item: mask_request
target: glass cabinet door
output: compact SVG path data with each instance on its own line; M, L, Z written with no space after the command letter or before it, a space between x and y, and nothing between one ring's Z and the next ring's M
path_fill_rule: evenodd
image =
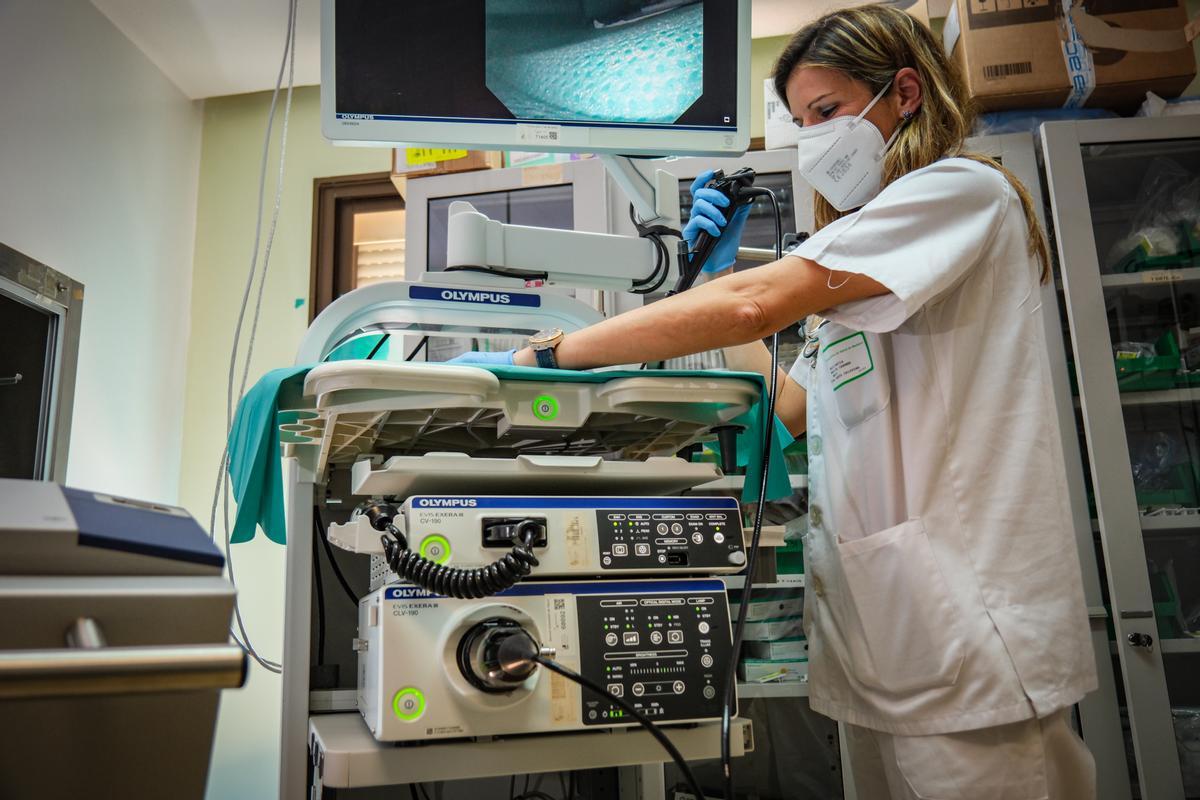
M1089 457L1092 482L1089 503L1102 548L1113 643L1123 681L1124 701L1142 798L1200 797L1198 727L1200 715L1200 124L1178 117L1050 124L1042 127L1044 153L1073 350L1078 404Z

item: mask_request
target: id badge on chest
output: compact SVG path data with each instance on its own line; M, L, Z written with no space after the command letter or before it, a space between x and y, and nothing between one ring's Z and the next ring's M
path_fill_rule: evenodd
M821 403L827 408L832 407L844 428L851 429L882 411L890 402L890 377L888 373L886 354L887 343L880 335L851 330L837 323L831 323L821 328L819 353L816 362L816 377L820 385Z
M875 368L870 346L865 334L861 332L857 332L824 346L824 362L833 391L838 392L851 383L873 372Z

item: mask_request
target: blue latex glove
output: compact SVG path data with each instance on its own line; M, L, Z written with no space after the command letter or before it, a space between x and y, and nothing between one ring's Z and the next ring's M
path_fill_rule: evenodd
M484 352L474 351L461 354L451 359L445 363L492 365L513 366L515 349L495 352Z
M699 233L703 231L720 239L703 268L704 273L721 272L734 264L741 237L750 209L749 205L740 207L728 222L721 209L727 207L730 202L726 196L714 189L704 187L712 179L715 172L709 170L698 176L690 187L693 203L689 219L683 230L683 235L688 244L690 250L694 250Z

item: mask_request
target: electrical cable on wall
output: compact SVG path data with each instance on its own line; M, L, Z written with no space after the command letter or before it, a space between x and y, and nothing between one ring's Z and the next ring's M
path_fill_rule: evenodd
M294 84L296 23L298 0L289 0L285 45L271 100L260 166L255 234L250 265L235 328L230 357L226 396L226 443L232 430L234 403L234 381L237 370L237 357L250 295L257 275L259 282L253 317L250 326L250 336L244 360L240 385L236 397L244 396L261 311L269 261L280 210L286 154L287 134ZM261 239L267 169L272 131L285 73L287 77L286 94L281 129L277 182L268 234L259 269L259 250ZM209 535L215 539L218 502L222 505L226 562L230 582L237 587L232 548L229 501L228 450L226 446L220 459L209 522ZM235 594L234 613L237 631L230 630L232 638L262 667L277 674L282 672L281 664L258 653L249 637L240 608L239 595Z

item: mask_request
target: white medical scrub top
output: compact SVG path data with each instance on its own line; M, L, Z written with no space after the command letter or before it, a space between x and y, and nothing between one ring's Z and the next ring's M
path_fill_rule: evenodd
M901 736L947 733L1042 717L1077 701L1097 683L1040 307L1039 262L1030 252L1025 219L1018 195L1000 171L967 159L952 157L898 178L863 208L830 224L790 252L835 271L866 274L891 292L825 311L815 356L799 359L790 376L808 391L809 529L804 545L808 588L805 598L812 708L835 719Z

